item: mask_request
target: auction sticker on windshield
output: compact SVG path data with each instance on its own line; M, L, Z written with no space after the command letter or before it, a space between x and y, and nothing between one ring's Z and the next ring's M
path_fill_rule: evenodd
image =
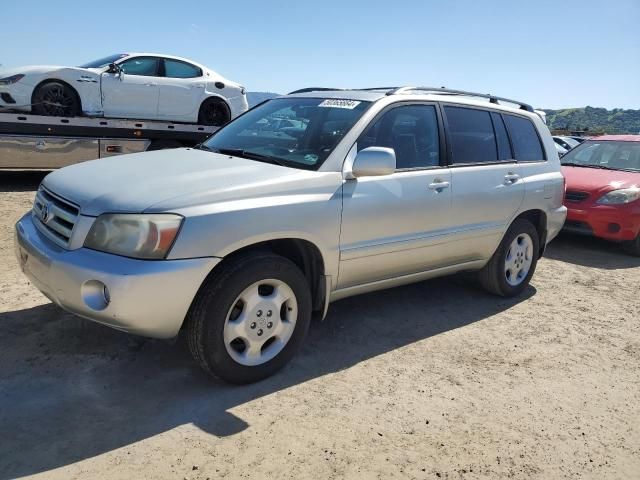
M349 109L353 109L358 106L362 102L358 101L339 99L327 99L323 101L317 106L322 107L338 108Z

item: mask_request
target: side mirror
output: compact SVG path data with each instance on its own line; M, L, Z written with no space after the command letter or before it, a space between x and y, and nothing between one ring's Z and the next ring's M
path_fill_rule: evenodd
M119 74L122 73L122 70L119 65L118 65L114 63L110 63L107 70L107 73Z
M396 169L396 157L395 152L392 148L378 147L368 147L359 152L354 159L352 169L352 174L354 178L369 176L381 176L393 174Z

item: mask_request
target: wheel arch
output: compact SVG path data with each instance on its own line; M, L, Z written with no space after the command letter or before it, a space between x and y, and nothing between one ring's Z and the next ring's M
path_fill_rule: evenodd
M312 310L324 315L329 295L325 271L325 260L319 247L309 240L291 237L289 238L277 238L258 242L243 246L225 255L222 261L213 268L209 275L216 271L221 265L233 261L237 256L252 252L268 251L289 259L299 267L309 282L312 298Z
M33 105L35 95L39 88L49 83L60 83L68 87L74 94L80 106L80 111L84 112L83 104L82 99L77 89L68 82L64 80L57 78L46 78L37 84L33 89L31 96L31 102Z
M543 210L537 209L532 209L520 213L519 215L515 217L511 223L515 222L518 219L525 219L532 223L538 232L539 242L539 247L538 258L542 257L545 251L547 234L547 215Z
M216 101L224 104L227 109L229 116L229 122L232 117L232 110L230 105L226 98L216 93L208 93L206 97L202 100L198 108L198 116L199 118L203 107L207 102L212 101Z

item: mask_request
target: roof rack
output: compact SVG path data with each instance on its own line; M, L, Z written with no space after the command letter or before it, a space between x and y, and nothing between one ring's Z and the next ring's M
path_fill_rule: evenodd
M449 89L442 87L416 87L406 86L404 87L398 87L387 91L386 95L393 95L402 93L418 91L439 94L445 94L467 96L483 98L489 99L490 103L499 104L500 102L504 102L519 105L519 108L531 112L535 112L532 106L523 102L489 94L485 94L460 90Z

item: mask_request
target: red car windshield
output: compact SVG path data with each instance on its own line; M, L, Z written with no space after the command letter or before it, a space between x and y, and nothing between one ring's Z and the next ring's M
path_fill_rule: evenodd
M561 158L561 164L567 166L575 166L627 171L640 172L640 142L622 141L598 141L596 139L586 141L570 151Z

